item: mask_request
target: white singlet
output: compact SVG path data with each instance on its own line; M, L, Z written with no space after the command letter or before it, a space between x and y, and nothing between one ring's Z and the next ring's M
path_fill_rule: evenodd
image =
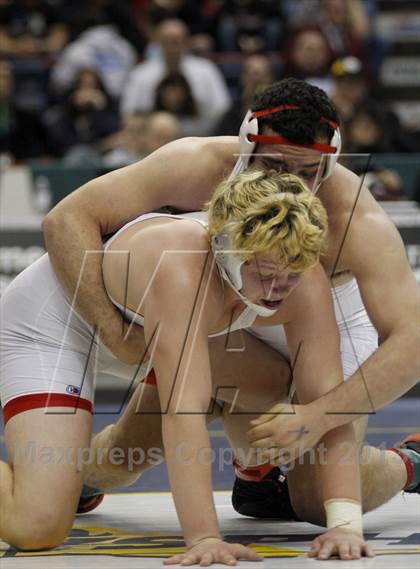
M0 396L5 422L18 413L35 408L58 406L80 408L92 411L95 374L101 372L135 381L144 377L149 369L149 362L145 362L140 368L120 362L97 338L92 327L83 320L72 307L55 275L47 253L16 277L0 297ZM230 328L231 331L248 327L254 322L256 315L248 306ZM126 225L105 244L105 250L117 235L133 224L147 219L168 214L155 213L141 216ZM170 217L196 219L205 225L200 212ZM225 330L214 335L221 335L229 330Z

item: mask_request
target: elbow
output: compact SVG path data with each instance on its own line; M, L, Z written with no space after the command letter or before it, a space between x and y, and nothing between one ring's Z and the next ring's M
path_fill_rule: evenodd
M58 234L60 225L62 225L59 220L59 216L56 211L56 208L54 208L45 216L42 222L42 230L46 244L53 241L56 235Z

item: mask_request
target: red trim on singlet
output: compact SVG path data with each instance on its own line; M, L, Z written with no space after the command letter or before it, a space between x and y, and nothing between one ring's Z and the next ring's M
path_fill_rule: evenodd
M93 413L93 406L91 402L85 399L78 397L64 394L48 393L43 393L39 394L24 395L13 399L7 403L3 409L3 414L4 426L14 416L22 412L38 408L49 407L72 407L76 409L82 409Z
M148 385L157 385L157 382L155 373L153 367L146 376L140 382Z
M232 462L238 477L244 480L254 482L258 482L262 480L273 470L274 466L270 464L264 464L256 466L248 466L244 467L236 459Z
M337 150L337 147L325 144L320 143L310 144L300 144L290 141L284 137L280 135L259 135L249 134L248 139L253 142L259 142L265 144L279 144L297 147L301 147L320 151L321 153L335 154Z
M414 475L414 467L412 462L406 454L399 449L397 448L391 448L389 450L394 452L400 456L400 457L403 461L406 468L407 478L406 476L406 481L404 486L404 490L405 489L411 485L413 481Z

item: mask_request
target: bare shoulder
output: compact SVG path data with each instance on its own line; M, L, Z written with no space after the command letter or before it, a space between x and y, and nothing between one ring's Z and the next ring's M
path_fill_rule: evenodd
M329 239L328 252L324 264L329 274L332 267L351 270L357 265L367 262L368 252L376 248L375 255L381 255L384 243L393 243L395 247L400 247L401 241L396 227L383 209L363 184L361 178L343 166L337 165L332 175L322 186L319 196L327 211L329 224Z
M216 186L233 168L238 148L238 137L211 137L209 138L183 138L170 143L160 148L142 160L130 165L110 172L92 180L66 197L47 215L47 223L60 226L61 218L71 214L78 218L83 214L99 226L102 235L113 233L138 215L169 206L181 211L199 211L210 198Z
M210 244L206 228L199 222L189 219L170 219L164 218L163 221L150 224L136 235L135 242L136 249L143 251L147 250L149 259L159 258L163 252L186 252L197 253L202 252L207 254L210 250ZM177 255L179 268L184 264L188 266L194 256L186 254L181 256ZM181 261L185 256L185 260Z
M215 188L232 170L235 163L238 149L238 137L187 137L173 142L162 148L159 160L167 172L168 177L176 188L167 204L176 208L188 210L195 209L202 209L204 203L210 199ZM159 157L151 155L151 159Z
M140 272L153 276L152 283L149 288L156 301L155 306L158 311L166 310L168 304L175 310L174 315L185 309L185 315L190 314L195 305L203 307L201 324L206 328L207 332L211 329L216 329L215 324L221 316L223 307L222 296L222 291L216 269L212 262L211 249L206 228L192 220L175 220L165 224L148 228L144 232L143 238L147 243L148 249L147 258L139 264L139 282L142 278Z
M333 173L322 185L318 195L327 211L330 223L333 221L340 220L344 217L348 218L356 212L366 211L370 210L377 211L381 209L370 193L368 189L364 186L360 177L347 168L338 164L334 169Z

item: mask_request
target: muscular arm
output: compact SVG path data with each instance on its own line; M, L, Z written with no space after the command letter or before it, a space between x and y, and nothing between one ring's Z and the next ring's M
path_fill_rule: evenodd
M299 401L304 404L313 402L336 386L343 385L343 375L340 354L340 341L328 280L323 270L319 266L307 280L298 287L293 295L293 304L296 308L293 318L285 327L291 359L293 363L293 378ZM343 425L325 434L320 442L326 447L325 460L317 464L322 483L324 501L333 498L349 498L357 501L361 500L360 478L354 450L347 462L342 460L344 448L356 447L353 425Z
M165 146L142 161L92 180L68 196L47 215L43 224L44 237L52 265L61 284L69 297L74 299L77 310L86 321L98 328L101 339L116 355L127 361L133 357L129 345L125 344L128 353L116 351L124 335L122 318L107 296L102 279L102 237L117 230L130 220L141 214L168 205L184 210L200 209L224 174L228 172L229 160L223 160L223 156L229 156L235 152L235 138L221 137L217 139L183 139ZM131 339L136 340L134 328Z
M371 413L402 396L420 377L419 353L420 339L420 298L419 289L408 263L402 241L396 229L376 203L367 211L363 211L353 219L343 252L343 264L352 270L357 279L366 309L383 342L371 357L343 384L335 388L319 402L325 412L334 414L327 415L329 427L346 423L366 413Z
M211 398L211 379L208 349L208 332L211 325L209 315L217 313L214 297L204 298L205 284L199 287L201 271L195 272L193 267L187 272L179 261L175 267L161 267L153 283L145 304L145 335L148 342L153 339L153 360L162 412L162 434L172 492L179 519L182 526L187 547L207 537L220 537L215 508L212 495L211 467L208 458L210 443L206 425L206 418Z

